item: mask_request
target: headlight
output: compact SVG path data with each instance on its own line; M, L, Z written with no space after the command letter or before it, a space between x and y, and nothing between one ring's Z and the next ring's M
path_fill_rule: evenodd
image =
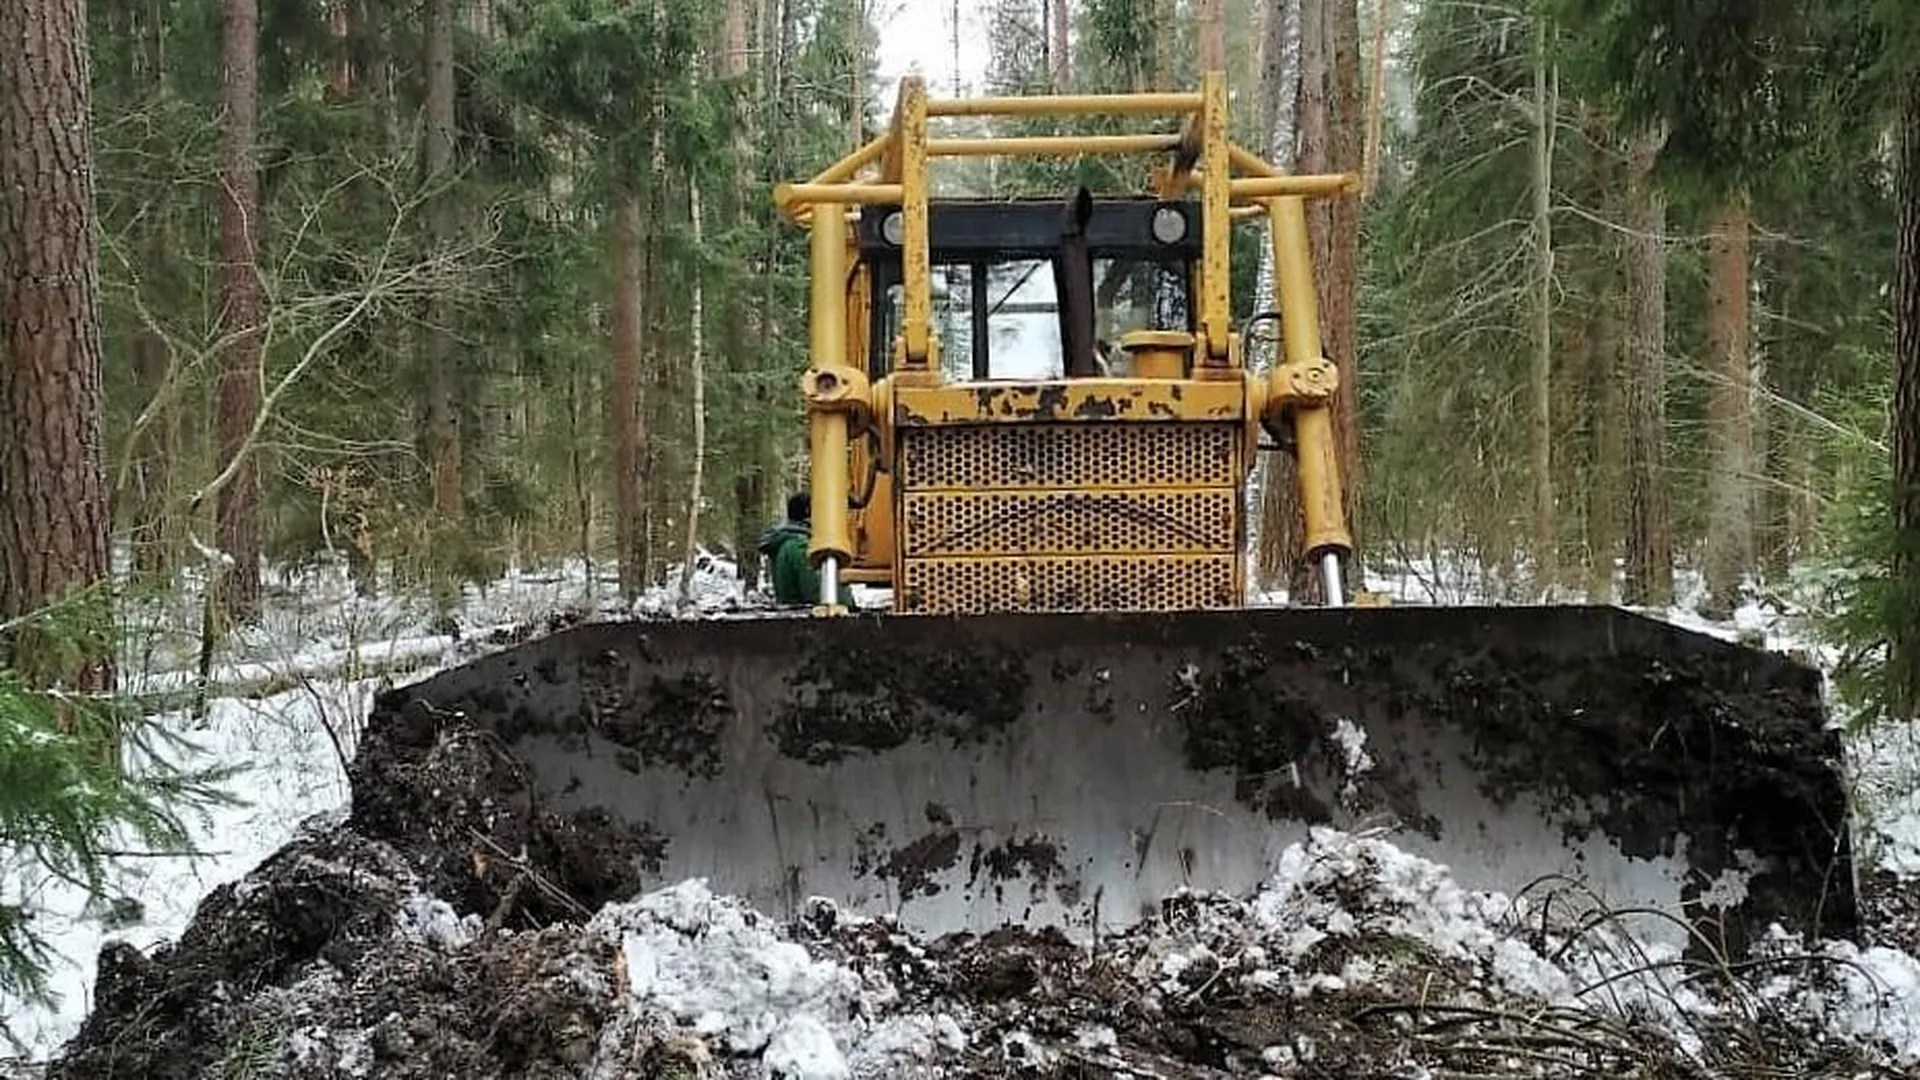
M1163 206L1155 210L1151 220L1151 230L1155 239L1164 244L1174 244L1185 238L1187 231L1187 219L1179 208L1171 206Z
M894 210L883 219L881 230L883 238L889 243L895 246L901 246L904 242L904 221L903 210Z

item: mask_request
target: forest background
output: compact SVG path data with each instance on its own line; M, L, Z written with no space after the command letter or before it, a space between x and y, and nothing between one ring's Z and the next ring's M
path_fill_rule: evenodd
M1229 72L1235 139L1287 169L1360 173L1364 193L1314 209L1327 347L1348 375L1340 402L1361 563L1466 567L1497 596L1669 605L1678 573L1710 616L1753 602L1809 605L1847 654L1839 675L1864 721L1908 708L1920 683L1920 495L1920 18L1893 1L1616 0L742 0L32 0L0 12L0 40L29 44L0 78L0 181L44 184L66 216L25 217L18 187L0 212L1 375L0 562L0 626L11 660L7 689L111 687L110 631L44 618L80 596L132 595L208 578L207 650L260 612L264 568L343 559L362 586L456 593L514 567L577 558L616 576L629 599L716 549L757 579L752 540L806 476L797 377L806 355L804 235L775 220L771 185L813 173L885 125L894 78L875 59L883 31L954 58L932 81L937 95L1190 87L1204 68ZM1299 584L1286 461L1264 467L1256 574L1263 589ZM1077 164L1020 161L946 171L948 191L1053 190L1095 174ZM1259 229L1236 240L1236 321L1270 306L1271 272Z

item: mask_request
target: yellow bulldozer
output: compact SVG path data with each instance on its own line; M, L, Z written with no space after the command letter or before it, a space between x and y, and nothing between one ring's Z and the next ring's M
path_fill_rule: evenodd
M1352 177L1286 175L1229 141L1225 78L1207 73L1196 92L937 99L908 77L887 130L807 181L777 187L777 206L810 234L810 363L799 384L810 426L811 558L822 576L821 607L752 617L588 623L478 660L383 697L373 719L423 704L489 725L528 766L538 799L627 818L663 839L658 881L698 877L786 918L817 896L930 933L1042 924L1085 938L1138 921L1180 888L1250 893L1311 827L1386 830L1401 847L1448 864L1462 885L1514 893L1554 887L1575 910L1640 911L1646 931L1735 951L1769 922L1829 936L1851 934L1856 918L1845 792L1816 670L1612 606L1354 606L1340 568L1350 543L1329 410L1339 375L1322 351L1304 202L1349 194ZM1294 456L1308 552L1323 575L1324 607L1254 605L1247 575L1249 473L1262 449ZM1135 190L998 199L935 196L939 161L1012 155L1159 157ZM1229 233L1266 223L1279 307L1234 323ZM1128 117L1142 132L983 138L936 134L945 117ZM849 611L834 601L843 582L888 590L889 609ZM1247 360L1252 324L1276 324L1281 346L1271 366Z

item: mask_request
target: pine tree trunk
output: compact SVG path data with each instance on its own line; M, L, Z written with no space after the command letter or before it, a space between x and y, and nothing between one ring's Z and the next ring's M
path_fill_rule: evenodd
M691 601L695 559L697 555L706 448L706 423L704 341L704 292L702 275L696 272L691 283L689 360L691 388L692 430L691 465L679 591L683 599ZM699 183L688 184L688 207L691 244L696 251L701 248L703 231Z
M1894 582L1904 599L1888 628L1891 645L1889 664L1891 698L1900 715L1912 716L1920 705L1920 604L1914 601L1920 597L1920 65L1909 66L1900 74L1898 127L1899 149L1897 269L1894 300L1896 321L1896 378L1892 422L1892 467L1896 537L1893 568Z
M1196 0L1198 36L1198 63L1201 72L1226 71L1225 0Z
M180 409L176 403L163 400L175 378L170 348L160 333L143 317L131 334L130 352L147 424L132 447L132 517L129 540L135 573L158 582L173 570L180 537L171 502L174 467L182 451L180 436ZM155 182L150 189L149 204L138 225L138 245L151 269L165 266L169 258L170 201L161 183ZM164 84L164 25L159 12L151 9L143 17L129 13L130 31L141 35L143 41L141 83L157 93ZM158 299L150 294L142 299L150 306Z
M101 448L102 354L85 9L81 0L11 0L0 4L0 41L8 44L0 69L0 433L0 619L18 618L102 581L109 571L107 490ZM0 662L10 661L22 676L39 683L61 682L80 690L107 689L114 683L111 655L85 656L71 668L52 661L25 636L0 646Z
M1627 418L1627 494L1626 563L1623 599L1630 605L1665 606L1673 600L1673 571L1665 445L1666 256L1664 242L1666 210L1664 196L1655 186L1651 175L1662 139L1657 134L1637 136L1630 152L1628 243L1626 260L1630 322L1625 383Z
M763 410L755 376L765 354L758 343L774 338L771 261L776 253L767 250L768 265L758 297L750 297L745 288L727 290L724 297L723 348L728 363L744 375L750 409ZM727 46L723 73L756 108L766 101L778 78L782 13L756 12L755 23L760 43L760 62L752 65L746 33L745 0L728 0ZM733 537L735 565L746 587L751 588L757 580L757 554L752 541L759 527L764 500L758 497L756 479L764 470L767 454L760 432L762 425L752 422L735 468L732 490L735 518ZM736 129L731 151L734 181L729 190L729 216L743 228L751 228L755 220L750 187L755 171L756 111L749 110Z
M1383 136L1388 33L1394 17L1394 0L1375 0L1374 6L1365 127L1365 141L1362 153L1362 199L1370 198L1378 183Z
M1283 171L1291 170L1294 159L1294 121L1299 89L1300 0L1263 0L1261 66L1256 106L1266 161ZM1271 287L1271 243L1263 245L1262 264L1264 278Z
M1071 83L1072 69L1070 46L1070 27L1071 17L1069 0L1050 0L1050 77L1054 93L1066 93ZM1202 0L1218 4L1220 0Z
M1594 453L1593 476L1589 485L1587 509L1588 597L1590 603L1612 603L1614 599L1616 558L1622 542L1622 509L1627 439L1626 435L1625 368L1620 327L1612 306L1614 276L1605 277L1608 287L1602 294L1602 307L1593 320L1590 337L1591 361L1589 428L1593 431Z
M328 89L330 100L336 104L344 104L351 98L353 90L353 78L351 32L351 6L347 0L328 0L327 9L329 28Z
M1743 578L1751 563L1751 505L1752 405L1749 282L1749 241L1751 210L1746 193L1734 193L1719 207L1709 240L1709 307L1707 324L1708 408L1707 418L1709 511L1703 563L1705 591L1702 613L1713 618L1730 618L1738 602Z
M1292 170L1294 161L1295 112L1299 90L1299 0L1266 0L1258 104L1264 152L1268 163L1283 171ZM1252 575L1260 590L1276 588L1288 575L1297 541L1293 531L1293 490L1297 476L1291 456L1269 453L1261 456L1256 485L1249 512L1254 515ZM1275 272L1270 232L1263 237L1256 277L1256 310L1267 311L1275 308ZM1269 335L1250 357L1251 362L1264 366L1278 360L1278 335Z
M436 256L447 256L453 243L457 224L455 196L452 191L455 131L454 0L429 0L424 41L426 89L424 159L426 182L433 189L429 214L430 247ZM453 306L444 274L433 290L423 334L426 348L426 454L431 472L435 508L444 523L458 523L462 514L461 449L459 403L452 338Z
M1175 14L1175 0L1147 0L1152 4L1153 47L1152 89L1163 91L1173 89L1175 43L1178 24Z
M262 293L256 259L260 207L257 156L258 47L259 35L257 0L222 0L222 185L227 197L220 203L220 243L222 264L218 441L222 466L244 455L245 460L218 493L216 507L216 545L232 561L218 575L218 609L229 626L252 621L258 613L261 589L259 520L260 480L257 456L247 445L262 405Z
M1769 577L1785 577L1800 538L1795 530L1799 505L1805 498L1805 462L1810 455L1810 443L1801 421L1788 409L1764 407L1764 412L1756 412L1756 424L1764 417L1766 432L1764 444L1756 447L1755 462L1764 462L1766 479L1759 491L1756 562ZM1771 397L1793 405L1805 402L1806 349L1796 323L1798 313L1792 302L1800 270L1798 256L1792 245L1783 245L1769 253L1771 271L1763 285L1774 317L1768 320L1773 329L1763 346L1770 355L1763 384Z
M610 399L612 436L615 447L615 531L617 570L621 595L631 603L644 587L646 572L645 522L642 506L646 494L644 413L641 392L643 357L641 318L643 271L641 260L641 207L638 194L629 192L618 197L611 219L611 243L615 274L612 322L613 377Z
M666 324L668 308L663 264L667 229L666 210L670 180L665 150L663 105L656 103L653 121L649 191L644 213L641 248L642 403L643 435L640 441L639 491L639 575L644 582L656 581L670 537L663 534L668 522L663 507L671 511L671 491L667 482L674 474L667 466L664 413L676 403L675 371L670 364L666 338L656 330Z
M849 148L857 148L866 142L865 122L866 92L865 74L866 68L866 10L864 0L856 0L853 4L853 16L849 21L849 45L850 67L847 73L847 121L849 128Z
M1328 233L1325 239L1326 254L1322 279L1322 308L1328 354L1342 375L1332 408L1340 460L1344 511L1355 540L1351 557L1346 560L1345 575L1351 589L1359 589L1364 578L1358 499L1363 471L1358 429L1359 377L1356 298L1358 290L1360 211L1358 200L1348 197L1319 202ZM1364 110L1360 90L1360 57L1357 0L1331 0L1330 16L1332 120L1328 129L1331 171L1357 173L1361 170L1364 142ZM1320 578L1303 560L1298 571L1317 587Z
M1533 351L1529 382L1532 406L1530 428L1532 479L1532 552L1535 594L1544 599L1558 586L1559 572L1552 446L1553 330L1553 284L1555 261L1551 211L1553 136L1557 105L1552 96L1545 17L1535 17L1535 40L1532 151L1532 191L1534 262L1534 302Z

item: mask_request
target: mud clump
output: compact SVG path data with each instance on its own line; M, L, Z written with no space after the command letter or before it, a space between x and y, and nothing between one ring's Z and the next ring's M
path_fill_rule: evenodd
M925 835L914 841L891 852L875 872L877 876L895 880L902 900L921 895L933 896L941 888L934 879L942 872L956 864L959 858L961 839L959 833L951 829L942 829Z
M590 912L607 901L631 895L640 885L642 872L657 872L665 856L665 839L650 829L612 818L601 810L559 812L543 804L524 766L495 735L416 700L399 710L399 722L371 725L349 771L352 793L350 826L359 834L391 844L418 871L428 891L498 922L518 918L533 926Z
M1017 722L1025 708L1031 677L1024 656L1008 647L970 641L957 647L936 649L870 644L852 658L828 649L817 650L798 667L789 683L789 698L770 729L782 753L812 764L830 764L862 751L884 751L933 737L959 746L978 742Z
M707 779L720 775L721 769L720 734L735 714L724 690L710 675L692 669L671 677L649 674L639 695L631 691L633 680L627 655L611 651L580 661L583 723L625 751L621 765L633 773L646 766L670 766Z
M1236 775L1236 799L1272 818L1322 825L1334 823L1337 813L1388 809L1406 826L1431 833L1434 822L1420 807L1410 779L1389 760L1364 771L1356 770L1337 734L1343 695L1326 693L1328 682L1379 677L1389 661L1378 652L1343 649L1337 657L1308 642L1275 643L1256 633L1221 650L1218 659L1205 666L1191 665L1173 673L1168 686L1168 712L1181 720L1187 764L1201 770L1228 769Z
M1165 688L1168 714L1180 720L1189 765L1232 773L1237 801L1275 819L1342 826L1381 819L1441 841L1462 800L1453 792L1467 776L1477 798L1526 819L1543 813L1570 843L1601 837L1629 858L1685 857L1690 866L1691 914L1705 934L1738 956L1771 921L1845 938L1858 926L1850 887L1833 890L1832 862L1845 859L1846 793L1840 781L1837 738L1825 726L1816 674L1779 657L1742 649L1621 612L1510 609L1471 616L1410 610L1367 616L1370 637L1345 626L1313 643L1270 628L1240 632L1177 672ZM1746 874L1746 897L1727 909L1708 905L1701 889L1730 871ZM1365 735L1368 768L1355 771L1348 733Z
M607 902L633 896L665 851L661 838L594 812L560 813L539 804L520 765L492 734L417 702L370 726L348 774L354 787L350 812L341 820L314 819L293 842L241 881L216 888L201 904L180 940L147 956L123 944L102 950L95 1009L49 1075L58 1078L260 1076L315 1078L345 1075L494 1077L559 1075L548 1066L579 1059L614 1009L606 994L590 994L576 955L559 969L569 930Z

